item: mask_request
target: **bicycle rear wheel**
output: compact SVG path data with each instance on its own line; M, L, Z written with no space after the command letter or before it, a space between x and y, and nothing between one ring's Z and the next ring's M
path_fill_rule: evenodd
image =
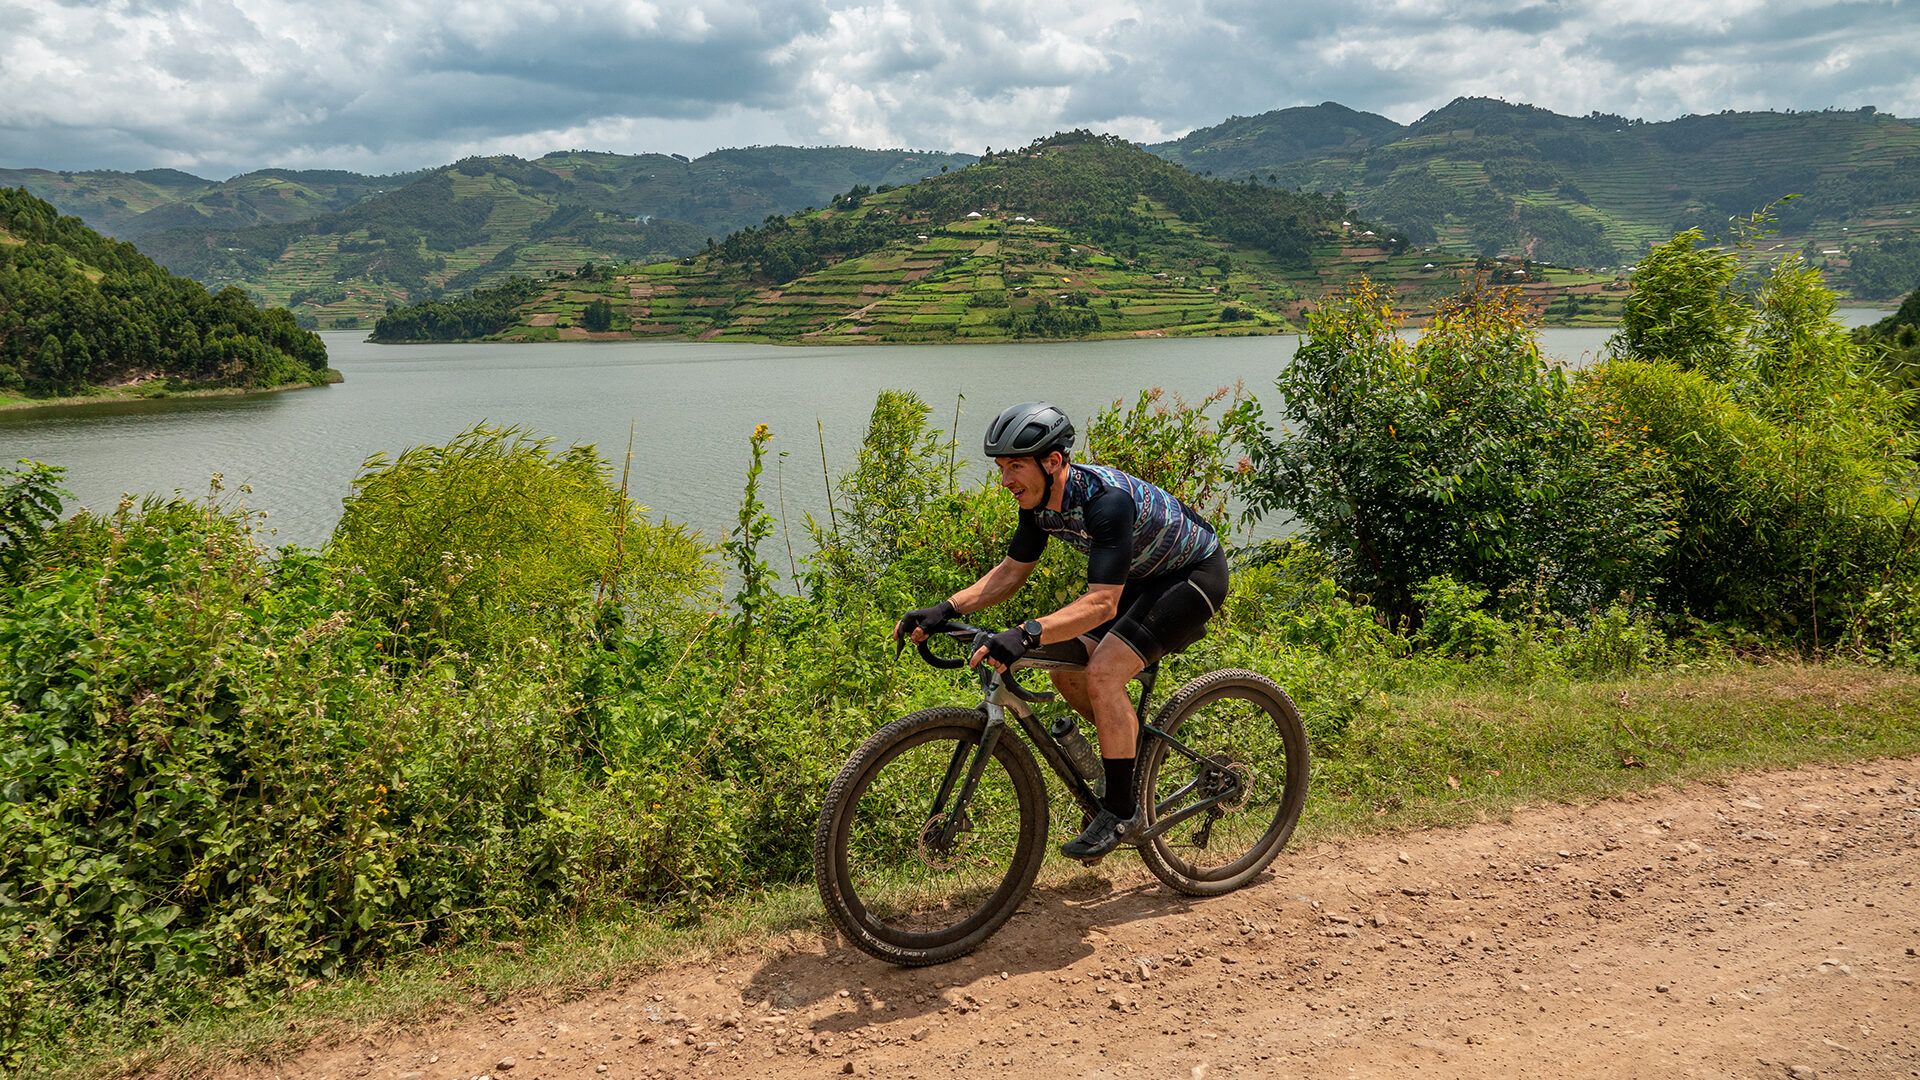
M1043 860L1047 826L1046 789L1031 753L1013 730L1003 730L957 825L944 840L955 800L985 729L982 711L946 706L914 713L882 728L854 753L831 785L816 829L815 876L827 912L856 948L892 963L910 967L943 962L971 952L1011 916L1030 888Z
M1188 748L1192 757L1166 739L1150 738L1144 742L1139 781L1145 827L1212 799L1211 805L1142 844L1142 857L1152 872L1169 887L1189 895L1218 895L1241 887L1267 866L1290 838L1305 802L1309 767L1307 737L1295 706L1282 688L1258 673L1227 668L1202 675L1183 686L1159 709L1154 726Z

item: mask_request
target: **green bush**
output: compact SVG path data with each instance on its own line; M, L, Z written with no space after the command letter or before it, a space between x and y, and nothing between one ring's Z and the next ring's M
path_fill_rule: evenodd
M668 619L711 602L714 575L703 559L705 550L683 526L651 523L609 480L608 465L589 447L576 446L555 454L548 440L533 438L521 429L477 426L443 446L416 446L391 459L377 454L365 463L327 550L328 560L355 584L354 611L377 619L392 632L395 651L418 658L448 649L485 654L494 648L566 635L578 621L584 596L615 597Z
M1663 461L1679 532L1663 569L1661 591L1668 609L1830 643L1851 620L1853 607L1900 570L1911 496L1904 493L1914 433L1904 426L1906 400L1889 390L1871 356L1833 319L1834 299L1815 271L1791 254L1772 265L1752 296L1733 289L1739 259L1731 249L1697 247L1698 234L1686 232L1655 251L1637 271L1630 318L1610 346L1615 357L1591 373L1590 392L1613 437L1638 444Z
M543 892L563 885L569 873L541 799L551 773L577 765L565 726L569 674L548 651L531 648L462 674L437 664L397 683L386 666L383 629L337 607L340 580L317 559L293 552L269 563L251 537L248 518L207 505L151 502L67 524L32 577L0 602L0 722L7 796L0 809L0 939L61 997L13 1023L59 1026L60 1011L97 997L131 1004L174 1001L225 985L228 1001L413 945L488 927L515 927L548 905Z
M1513 637L1510 626L1482 609L1489 595L1486 590L1460 584L1447 577L1435 577L1421 584L1414 593L1423 613L1421 629L1412 639L1418 647L1435 649L1452 656L1467 659L1494 654L1507 645Z
M1700 369L1710 378L1723 379L1732 374L1740 359L1744 337L1753 315L1735 287L1741 267L1736 252L1716 246L1701 247L1704 236L1698 229L1688 229L1653 250L1638 263L1633 274L1634 288L1624 304L1621 327L1609 347L1615 356L1664 359L1686 370Z
M49 527L59 519L66 494L58 485L64 470L37 462L22 460L20 470L0 470L0 582L17 583L45 538Z
M1733 618L1768 631L1806 631L1810 636L1816 619L1826 623L1830 642L1847 609L1888 567L1899 542L1898 520L1904 506L1885 483L1886 461L1862 454L1828 432L1775 424L1735 400L1731 390L1700 373L1657 362L1612 360L1593 374L1593 393L1626 435L1658 451L1667 464L1678 512L1677 536L1661 575L1660 594L1666 607L1712 619Z
M1333 556L1341 582L1398 622L1419 618L1419 584L1439 576L1484 588L1503 603L1522 605L1541 595L1558 610L1579 611L1649 588L1672 525L1656 460L1599 436L1593 415L1570 389L1561 370L1543 359L1518 294L1505 290L1471 292L1442 308L1416 342L1402 340L1386 294L1364 279L1349 294L1309 315L1307 338L1278 382L1286 428L1270 432L1257 400L1238 406L1228 425L1248 452L1237 481L1253 515L1283 510L1297 519L1306 537Z

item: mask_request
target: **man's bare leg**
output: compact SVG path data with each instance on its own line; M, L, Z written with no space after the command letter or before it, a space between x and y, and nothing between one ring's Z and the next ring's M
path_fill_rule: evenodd
M1056 671L1049 672L1053 685L1064 701L1087 722L1094 723L1094 714L1087 686L1086 671Z
M1096 647L1078 690L1084 690L1092 709L1105 773L1105 790L1101 800L1101 811L1076 838L1061 849L1067 856L1090 860L1105 855L1115 844L1128 842L1139 822L1139 808L1134 787L1137 746L1137 722L1134 706L1126 692L1128 680L1145 666L1141 658L1124 642L1111 634Z
M1109 635L1102 639L1089 662L1084 678L1103 758L1128 759L1135 757L1138 725L1135 707L1127 692L1127 683L1145 666L1140 656L1117 636Z

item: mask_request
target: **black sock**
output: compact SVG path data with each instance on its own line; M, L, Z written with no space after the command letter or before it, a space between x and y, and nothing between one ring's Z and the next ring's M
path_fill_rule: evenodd
M1102 800L1103 807L1122 819L1131 818L1137 810L1137 801L1134 786L1136 757L1116 758L1103 757L1106 782L1106 788Z

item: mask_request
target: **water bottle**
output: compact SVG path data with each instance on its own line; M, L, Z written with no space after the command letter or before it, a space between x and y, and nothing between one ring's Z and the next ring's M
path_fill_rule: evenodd
M1063 751L1077 772L1090 783L1104 781L1105 773L1101 757L1079 731L1073 714L1057 716L1049 726L1048 732Z

